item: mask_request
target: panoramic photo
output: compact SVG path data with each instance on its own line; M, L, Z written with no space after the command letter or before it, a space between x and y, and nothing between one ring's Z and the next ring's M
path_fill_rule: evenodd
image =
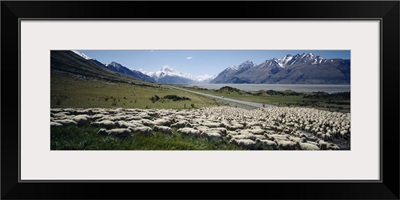
M350 150L351 127L350 110L350 50L345 50L51 50L51 95L50 122L51 150L245 150Z

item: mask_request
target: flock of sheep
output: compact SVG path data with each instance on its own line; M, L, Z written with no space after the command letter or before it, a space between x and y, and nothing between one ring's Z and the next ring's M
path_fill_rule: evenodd
M211 107L207 108L184 110L160 109L112 109L98 108L84 109L62 108L51 109L51 119L50 125L62 127L71 126L91 126L100 128L97 134L102 135L129 138L133 132L151 136L156 132L167 134L172 134L176 131L182 134L219 140L225 138L231 143L241 146L246 149L254 149L258 148L280 150L350 150L350 113L331 112L307 108L281 107L270 107L251 110L229 107Z

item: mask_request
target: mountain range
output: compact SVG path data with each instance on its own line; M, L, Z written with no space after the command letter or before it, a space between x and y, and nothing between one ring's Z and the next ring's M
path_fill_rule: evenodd
M350 84L350 59L340 59L336 58L332 59L326 59L311 53L302 53L304 54L291 55L287 55L279 59L274 58L257 65L248 60L237 66L232 66L225 69L214 79L209 83L228 83L271 84Z
M165 66L155 72L148 72L141 69L137 70L132 70L114 61L108 64L104 64L78 51L51 51L51 69L54 70L87 77L93 77L111 80L137 80L167 84L213 83L238 83L259 84L263 83L274 84L350 84L350 60L337 58L327 59L310 53L306 53L293 55L287 55L278 59L277 58L269 59L260 64L256 64L249 60L237 66L228 67L216 76L206 75L197 76L186 73L178 72L174 71L170 66Z

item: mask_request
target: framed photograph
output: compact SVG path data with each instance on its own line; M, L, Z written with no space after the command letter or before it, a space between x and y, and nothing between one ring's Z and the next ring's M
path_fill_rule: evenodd
M133 1L111 2L102 1L94 2L22 2L2 1L2 85L3 93L1 145L1 199L54 199L191 198L340 199L358 199L362 198L395 199L399 198L399 1L376 2L370 1L342 2L324 1L190 2L145 2ZM159 192L147 193L149 186ZM186 192L177 192L176 187Z

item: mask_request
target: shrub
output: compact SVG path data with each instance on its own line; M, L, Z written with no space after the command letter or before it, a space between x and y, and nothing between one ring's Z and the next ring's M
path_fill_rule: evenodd
M167 99L169 99L173 101L178 101L191 100L190 98L186 97L182 97L175 95L167 95L162 98Z

